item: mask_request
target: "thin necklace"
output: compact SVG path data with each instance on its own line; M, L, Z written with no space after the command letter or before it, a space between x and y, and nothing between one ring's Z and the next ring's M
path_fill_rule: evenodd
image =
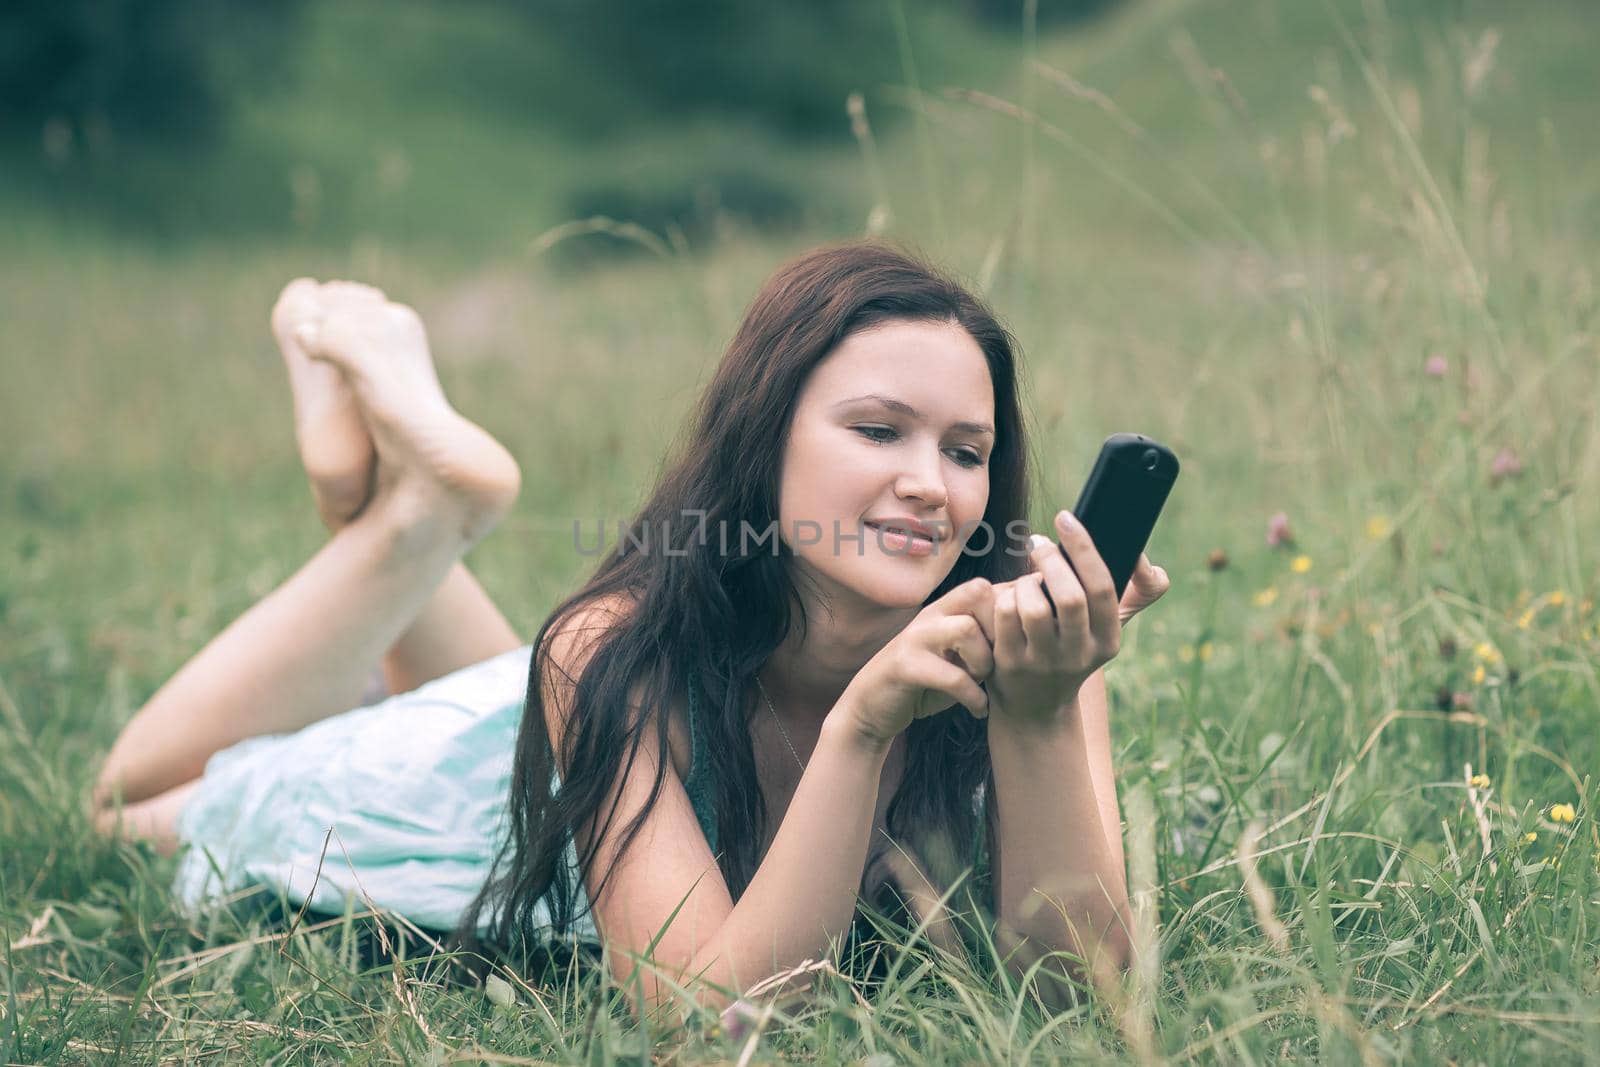
M801 760L771 702L760 679L756 675L755 680L771 714L775 721L786 744L803 774L807 765Z

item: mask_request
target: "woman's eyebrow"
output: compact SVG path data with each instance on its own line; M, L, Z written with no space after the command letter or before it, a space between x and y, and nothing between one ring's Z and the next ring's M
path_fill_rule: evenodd
M863 402L874 402L890 410L919 421L923 415L911 405L901 400L880 394L865 394L837 402L833 407L837 409L851 404ZM971 421L959 421L952 424L952 429L972 434L994 436L995 431L992 426L986 423Z

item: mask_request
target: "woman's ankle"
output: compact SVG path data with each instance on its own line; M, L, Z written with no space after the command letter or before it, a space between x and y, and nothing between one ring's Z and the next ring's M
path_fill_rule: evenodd
M341 528L341 532L361 527L378 531L388 550L407 558L436 557L442 552L458 558L484 536L500 518L500 514L486 514L483 509L466 506L455 496L440 493L432 483L420 480L414 482L403 481L380 489L354 519Z

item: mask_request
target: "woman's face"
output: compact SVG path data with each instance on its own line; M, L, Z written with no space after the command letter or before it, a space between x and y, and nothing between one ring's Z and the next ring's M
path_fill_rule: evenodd
M995 442L993 387L983 352L963 327L949 322L889 321L852 334L815 366L799 397L782 462L779 515L782 538L832 603L847 607L852 596L883 607L918 608L954 567L965 539L972 536L986 509L989 489L988 459ZM907 539L874 526L906 519L929 526L936 537ZM977 532L980 547L988 535Z

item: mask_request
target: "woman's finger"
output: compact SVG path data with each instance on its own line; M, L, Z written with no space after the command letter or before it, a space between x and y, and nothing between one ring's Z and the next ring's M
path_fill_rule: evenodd
M985 628L985 635L992 643L995 635L987 628L993 616L993 606L996 588L987 578L977 577L957 586L923 609L927 613L948 616L969 614Z
M1165 569L1151 564L1147 556L1142 554L1120 604L1120 616L1124 624L1135 615L1161 598L1169 590L1171 583L1170 578Z
M972 678L968 671L946 660L940 660L928 664L923 683L926 689L939 694L942 698L933 710L940 710L952 703L959 703L977 718L986 718L989 710L989 700L987 692Z
M1088 628L1097 641L1108 644L1114 640L1121 625L1114 580L1086 529L1064 509L1057 517L1056 525L1061 537L1061 542L1087 601Z
M1158 598L1170 588L1170 579L1164 568L1152 564L1146 555L1141 554L1138 568L1136 570L1135 575L1142 590L1150 600Z
M1087 595L1077 576L1056 543L1040 535L1034 534L1039 543L1033 557L1034 566L1041 575L1058 624L1058 637L1064 640L1074 633L1089 633L1089 618L1087 610Z
M1026 651L1027 639L1017 608L1016 584L1012 582L996 587L994 597L994 627L996 635L994 649L997 662L1014 663L1020 660Z
M975 680L980 682L993 673L994 657L989 641L977 619L970 615L955 615L929 623L929 641L932 648L948 660L953 652Z
M1072 624L1070 617L1062 619L1059 625L1057 615L1045 593L1041 576L1035 573L1016 579L1017 608L1029 648L1036 650L1048 650L1056 647L1061 637L1059 626Z

